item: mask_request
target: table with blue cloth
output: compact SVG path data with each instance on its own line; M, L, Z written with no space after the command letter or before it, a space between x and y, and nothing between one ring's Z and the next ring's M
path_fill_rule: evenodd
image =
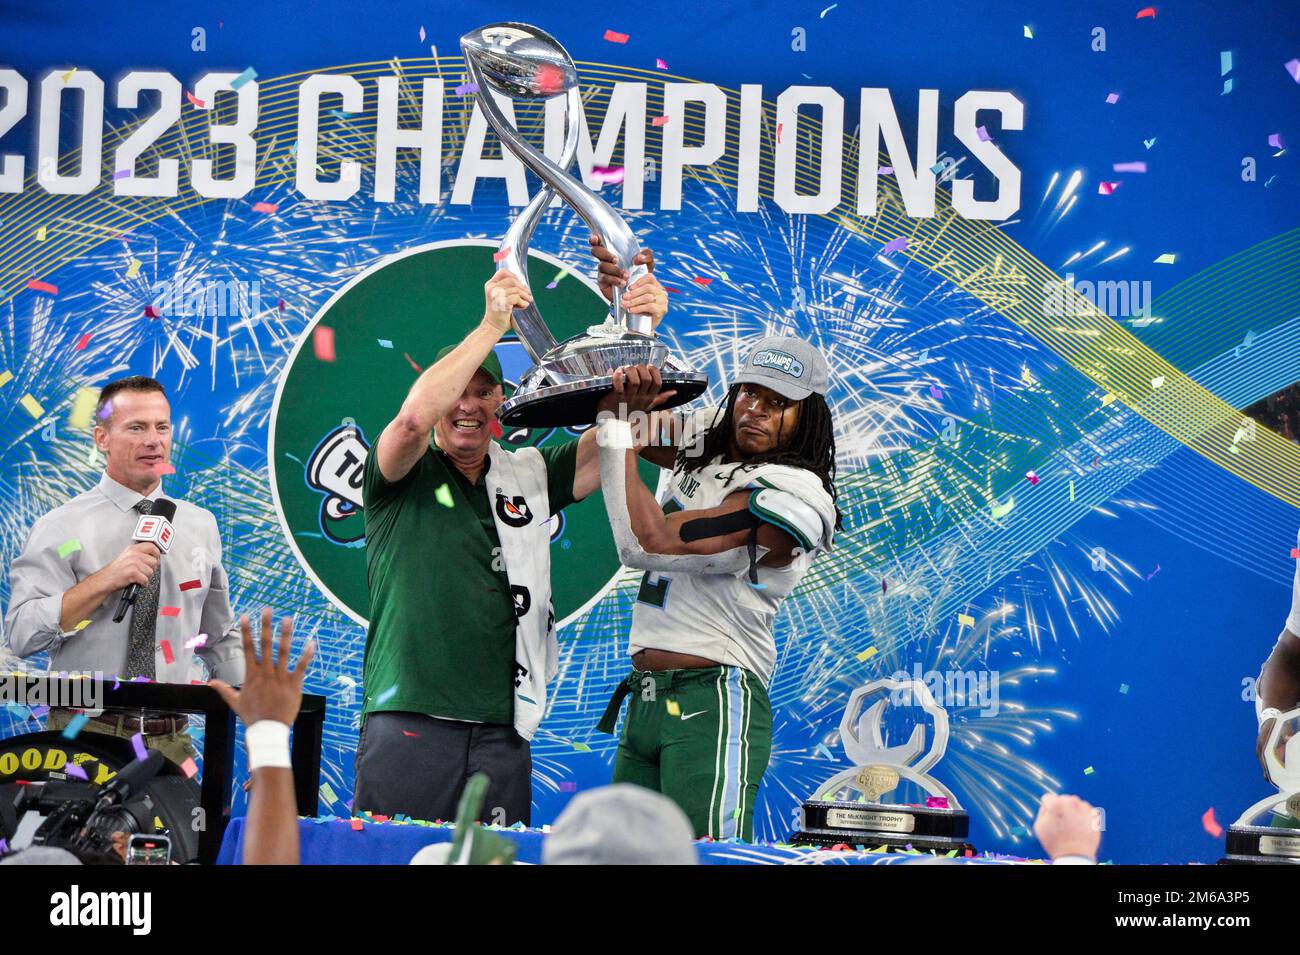
M455 829L451 824L426 825L409 822L364 820L359 830L353 827L353 820L335 817L299 819L301 864L308 865L406 865L422 847L452 840ZM696 842L702 865L875 865L904 864L922 857L914 854L832 850L731 842ZM545 832L539 829L516 829L488 827L516 843L518 863L541 864ZM232 819L226 830L217 864L230 865L242 863L245 818ZM981 856L951 860L963 864L1014 864L1037 861L1005 856Z

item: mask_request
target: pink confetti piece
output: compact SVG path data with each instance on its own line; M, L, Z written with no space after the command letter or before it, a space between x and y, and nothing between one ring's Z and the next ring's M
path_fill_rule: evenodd
M278 204L266 202L258 202L252 206L252 211L263 214L272 215L278 212Z
M176 661L169 641L165 639L160 641L165 663L172 664Z
M1121 184L1120 182L1110 182L1102 181L1099 185L1099 194L1108 196L1113 194L1114 192Z
M628 34L620 33L608 28L603 35L603 39L609 42L621 44L626 44L630 38Z
M172 606L165 606L160 608L159 612L161 616L168 617L178 617L180 613L180 608Z
M1280 133L1269 134L1268 141L1269 146L1278 149L1284 148L1284 141Z
M987 131L986 127L981 126L977 128L977 135L980 141L989 142L991 138Z
M205 102L194 96L194 94L188 91L185 91L186 98L195 108L204 109L206 108Z
M511 249L508 247L493 254L493 262L500 262L509 256Z
M671 294L683 294L681 290L671 286L665 285L663 286L665 291Z
M422 25L419 30L419 39L422 44L426 40L426 33L425 29Z
M179 588L182 592L194 589L199 589L203 586L201 579L193 579L195 580L186 581L179 584Z
M169 463L160 463L153 466L153 473L157 476L171 475L176 473L175 467Z
M422 374L423 370L420 365L415 362L408 353L404 352L404 356L413 369L415 370L417 374Z
M710 285L713 279L709 277L696 277L692 280L697 284L702 286L706 286Z
M43 292L53 295L58 295L58 290L57 286L38 280L32 279L27 282L27 288L31 290Z
M197 774L198 770L197 766L192 758L187 758L184 762L180 764L180 767L187 777L193 779Z
M336 360L334 328L318 325L313 331L313 347L315 356L318 360L331 363Z
M620 166L600 167L602 166L593 166L592 171L593 178L602 183L609 184L618 184L623 182L625 177L625 168Z
M490 435L495 438L499 439L503 437L503 428L499 420L495 419L491 420L489 427Z
M777 143L780 145L783 128L783 123L778 123L777 128L776 135Z
M462 97L473 94L478 92L479 88L478 84L472 82L457 86L454 91L458 97Z
M899 237L892 240L883 247L882 254L888 254L907 250L908 246L908 240L904 237Z
M1290 552L1290 555L1292 559L1300 558L1300 549L1292 548Z
M929 390L932 397L937 400L943 400L943 394L940 388L935 385L930 385Z
M574 782L560 782L560 792L576 792L577 788L577 784Z
M84 333L79 339L77 343L74 347L74 351L82 351L87 347L91 339L91 333Z
M144 316L152 319L161 318L161 311L155 305L146 305L144 309Z
M1117 163L1113 165L1113 171L1119 173L1140 173L1145 174L1147 171L1147 163L1143 161Z
M1292 59L1283 66L1295 82L1300 83L1300 59Z
M359 818L353 817L351 820L351 827L353 831L362 831L364 826L363 821Z
M654 117L652 120L652 126L661 127L667 124L670 118L666 115Z
M1107 95L1105 101L1108 104L1114 104L1118 102L1120 98L1120 94L1113 92Z
M946 797L927 796L925 802L926 808L949 809L949 804Z
M131 738L131 743L133 747L136 758L142 761L146 759L148 755L147 749L144 743L142 734L136 733Z
M1155 7L1147 7L1139 11L1136 15L1136 19L1149 18L1155 19L1157 11Z
M1205 831L1215 839L1221 838L1224 831L1221 826L1216 820L1214 807L1210 806L1201 817L1202 825Z
M89 777L83 768L79 765L72 762L67 762L64 768L64 773L68 776L79 779L83 781L89 781Z
M664 60L656 57L656 68L665 70L669 68L668 67Z
M194 649L205 645L208 639L207 634L200 633L195 637L185 642L185 647L188 649Z
M1033 470L1027 472L1025 476L1029 481L1031 486L1035 486L1040 482L1040 478Z

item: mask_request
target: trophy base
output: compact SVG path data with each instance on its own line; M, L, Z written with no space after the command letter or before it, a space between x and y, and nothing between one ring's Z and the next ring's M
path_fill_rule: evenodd
M965 811L879 803L841 802L811 800L803 804L801 829L789 838L792 843L827 847L844 844L872 849L883 847L891 851L901 851L908 847L925 852L945 854L954 852L959 856L975 852L974 846L968 841L969 817Z
M1226 854L1219 864L1251 864L1258 865L1283 864L1300 865L1300 829L1266 826L1232 825L1227 830L1225 850Z
M515 393L501 405L497 415L503 425L509 427L569 427L595 423L599 401L612 390L612 375L618 368L631 365L652 365L659 368L665 391L671 390L677 393L658 409L664 409L687 403L702 395L709 385L707 375L687 368L669 354L667 347L655 338L629 333L614 335L605 332L617 330L617 326L597 326L552 348L523 376Z

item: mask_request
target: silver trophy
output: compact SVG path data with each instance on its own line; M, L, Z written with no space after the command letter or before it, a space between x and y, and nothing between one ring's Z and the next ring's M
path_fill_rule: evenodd
M575 64L557 40L536 27L519 23L497 23L468 32L460 41L479 106L504 145L541 179L543 186L514 221L502 241L498 269L508 269L527 284L527 253L532 233L557 192L579 214L629 274L628 287L648 271L631 263L639 248L632 230L613 208L568 172L577 154L582 106ZM628 314L621 304L622 289L614 289L611 310L605 322L558 344L535 304L514 311L514 324L534 366L524 375L512 397L502 404L499 415L503 425L519 427L570 426L595 422L597 401L612 389L612 373L623 365L650 364L659 367L665 388L677 392L664 407L687 403L706 391L707 375L692 370L670 355L666 346L655 338L650 316ZM498 107L493 92L515 99L535 100L566 96L566 134L559 162L553 162L519 135Z
M1221 861L1225 863L1283 863L1300 864L1300 706L1276 716L1266 744L1264 755L1268 778L1279 791L1253 804L1229 827L1226 838L1226 857Z
M800 831L791 836L791 842L824 845L846 844L895 848L907 846L933 852L974 851L968 840L969 818L952 792L928 773L945 754L949 731L947 714L921 680L876 679L852 692L838 731L845 753L854 766L833 776L803 805ZM933 742L926 748L926 727L917 724L903 745L886 746L881 725L885 709L892 702L906 700L918 706L934 720ZM898 805L883 800L905 780L927 793L925 805Z

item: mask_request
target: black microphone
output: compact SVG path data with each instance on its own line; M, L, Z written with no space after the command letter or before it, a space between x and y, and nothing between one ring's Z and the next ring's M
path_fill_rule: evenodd
M176 512L176 503L170 499L160 498L154 501L151 513L140 516L133 534L133 541L138 542L146 541L153 543L163 556L168 553L174 536L173 520ZM120 622L124 617L128 608L133 606L140 588L140 584L132 583L123 590L113 621Z
M141 790L159 773L163 766L164 760L163 754L157 750L150 750L145 758L133 761L116 774L102 789L97 804L97 810L111 805L124 803Z

